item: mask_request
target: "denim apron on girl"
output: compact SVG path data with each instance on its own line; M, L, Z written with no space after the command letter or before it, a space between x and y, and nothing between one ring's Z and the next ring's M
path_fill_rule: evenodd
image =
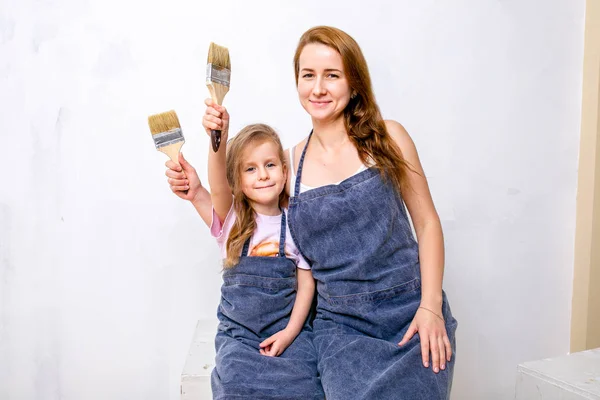
M301 173L310 135L300 158L293 195L289 204L290 231L298 248L312 266L313 275L317 282L317 311L313 326L314 342L318 358L318 368L327 400L389 399L424 400L449 399L454 366L456 321L453 317L444 292L442 309L447 331L453 349L452 362L446 362L446 369L436 374L429 368L423 368L419 335L415 334L409 342L402 347L398 345L417 311L421 298L421 284L418 246L414 238L402 198L391 183L385 180L376 168L369 168L339 183L316 188L300 193Z
M295 262L285 257L286 215L282 210L279 252L278 257L247 257L250 239L244 244L239 263L234 267L224 271L220 305L217 314L220 321L215 341L216 351L216 366L212 371L211 382L214 399L324 399L323 392L318 375L316 354L312 341L312 332L307 324L289 347L278 357L263 356L259 352L259 343L287 326L295 300L297 283Z

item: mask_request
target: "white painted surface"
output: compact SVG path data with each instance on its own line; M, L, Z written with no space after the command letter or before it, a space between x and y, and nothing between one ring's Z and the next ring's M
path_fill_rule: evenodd
M568 400L591 399L600 400L600 348L563 356L524 363L520 364L517 369L516 400Z
M226 99L234 131L251 122L266 121L280 131L285 146L298 142L311 129L309 120L296 99L291 58L299 35L314 24L330 24L349 31L360 43L369 62L378 101L385 117L402 121L415 140L444 226L447 254L445 285L459 324L454 399L505 399L514 396L514 368L519 362L564 354L568 351L583 46L584 0L485 0L364 2L356 0L308 1L286 5L277 1L230 1L2 0L0 8L0 133L4 150L0 159L0 398L10 400L178 399L181 373L196 321L215 315L220 283L217 247L191 207L170 194L163 173L165 156L155 151L145 120L148 114L176 108L187 140L183 150L205 181L207 140L201 129L202 100L207 96L203 74L210 40L229 47L233 64L232 88Z
M193 338L190 345L181 377L181 400L203 400L212 398L211 383L210 379L212 370L215 365L215 351L214 338L218 323L217 319L198 320Z

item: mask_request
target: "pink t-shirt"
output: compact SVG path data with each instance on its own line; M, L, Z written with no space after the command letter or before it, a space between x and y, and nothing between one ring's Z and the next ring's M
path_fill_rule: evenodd
M263 215L256 213L256 219L257 227L251 238L248 252L248 256L277 256L279 249L281 222L281 214L274 216ZM213 208L213 215L210 229L212 236L216 238L220 249L222 258L226 258L226 243L231 230L236 218L236 214L232 206L227 215L222 225ZM298 268L310 270L310 266L300 253L294 242L290 233L288 225L286 225L285 253L287 258L293 259ZM285 211L287 217L287 208Z

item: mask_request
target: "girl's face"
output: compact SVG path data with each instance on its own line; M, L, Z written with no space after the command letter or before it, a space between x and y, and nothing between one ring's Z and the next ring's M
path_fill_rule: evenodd
M241 188L254 210L260 214L269 215L277 215L280 213L279 208L279 196L285 188L286 180L286 171L279 156L279 149L277 145L270 141L264 141L263 143L251 144L242 152L241 175Z
M333 122L342 116L343 111L350 100L351 90L344 71L341 55L335 49L319 43L312 43L305 46L299 57L298 92L300 101L304 109L310 114L314 121L325 122Z

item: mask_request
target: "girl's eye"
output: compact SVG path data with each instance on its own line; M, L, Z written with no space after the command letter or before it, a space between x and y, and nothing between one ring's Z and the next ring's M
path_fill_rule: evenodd
M267 168L271 168L275 166L275 163L269 163L265 166L267 166Z
M253 172L255 169L255 167L249 167L244 171L249 172Z

